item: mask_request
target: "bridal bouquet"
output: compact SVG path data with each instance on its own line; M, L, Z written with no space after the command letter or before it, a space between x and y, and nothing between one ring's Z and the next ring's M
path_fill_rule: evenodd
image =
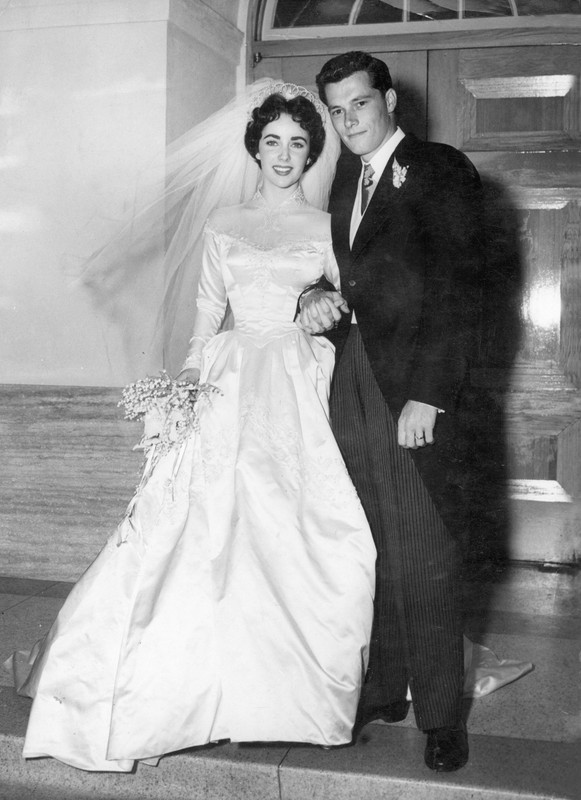
M156 446L158 455L163 455L173 447L182 443L190 434L199 428L197 405L200 400L207 399L214 393L221 393L218 388L210 384L194 384L177 381L170 377L167 372L163 371L156 377L147 377L125 387L122 393L122 398L118 405L124 407L125 418L129 420L144 419L144 433L138 447L147 450L152 446Z

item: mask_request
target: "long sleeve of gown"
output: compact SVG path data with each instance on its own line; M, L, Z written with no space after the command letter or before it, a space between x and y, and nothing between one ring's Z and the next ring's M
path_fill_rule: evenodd
M329 291L340 291L340 274L338 265L330 242L324 253L323 268L323 274L314 282L306 286L299 295L297 303L296 314L300 313L302 302L304 297L314 290Z
M340 274L338 265L335 256L332 244L329 245L325 252L324 267L324 276L336 291L340 291Z
M219 239L216 233L207 226L204 235L204 242L202 258L202 266L196 303L197 309L193 332L187 356L181 369L201 368L202 352L205 345L218 331L225 314L227 303L227 296L222 274Z

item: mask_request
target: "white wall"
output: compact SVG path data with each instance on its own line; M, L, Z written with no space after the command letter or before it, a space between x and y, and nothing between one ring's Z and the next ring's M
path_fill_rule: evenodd
M118 219L128 212L143 168L163 152L167 140L204 117L233 95L243 38L233 22L222 17L219 0L207 3L196 0L174 4L153 0L110 3L105 0L15 0L0 18L0 382L9 383L120 385L159 368L160 357L151 344L157 298L161 295L162 270L135 284L135 295L116 323L94 304L86 290L70 280L67 273L112 234Z

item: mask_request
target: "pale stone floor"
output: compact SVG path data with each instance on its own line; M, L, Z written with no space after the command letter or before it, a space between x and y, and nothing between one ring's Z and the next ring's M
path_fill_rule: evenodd
M424 738L413 724L413 715L398 725L369 724L354 747L326 751L306 746L227 745L169 756L157 770L139 766L136 776L88 775L44 759L25 763L19 756L30 701L16 696L7 673L1 676L0 687L2 755L0 759L0 800L122 797L258 800L307 800L354 798L365 800L384 798L442 800L449 798L581 798L581 716L580 693L581 665L581 605L578 571L545 571L537 565L514 565L500 576L474 578L466 587L467 635L493 649L498 657L533 662L535 670L520 680L467 706L472 756L467 768L450 776L434 776L422 764ZM27 649L48 630L72 584L64 581L36 580L0 576L0 663L15 649ZM2 775L13 775L15 783L3 790Z

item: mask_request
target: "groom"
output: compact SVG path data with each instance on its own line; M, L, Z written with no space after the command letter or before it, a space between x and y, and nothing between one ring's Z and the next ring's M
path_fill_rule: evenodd
M464 154L446 145L422 142L398 128L395 116L397 99L386 64L364 52L350 52L327 61L316 79L320 96L328 108L335 128L348 150L341 158L331 194L332 236L341 277L341 295L328 283L305 295L301 303L301 324L315 334L338 328L331 335L338 351L330 406L333 428L368 517L378 551L375 615L369 666L354 735L370 720L401 721L408 713L407 691L410 687L417 726L427 734L425 762L434 771L458 770L468 759L468 741L462 714L463 666L458 505L462 487L462 440L458 426L457 402L467 378L467 363L475 336L478 283L482 257L479 176Z

